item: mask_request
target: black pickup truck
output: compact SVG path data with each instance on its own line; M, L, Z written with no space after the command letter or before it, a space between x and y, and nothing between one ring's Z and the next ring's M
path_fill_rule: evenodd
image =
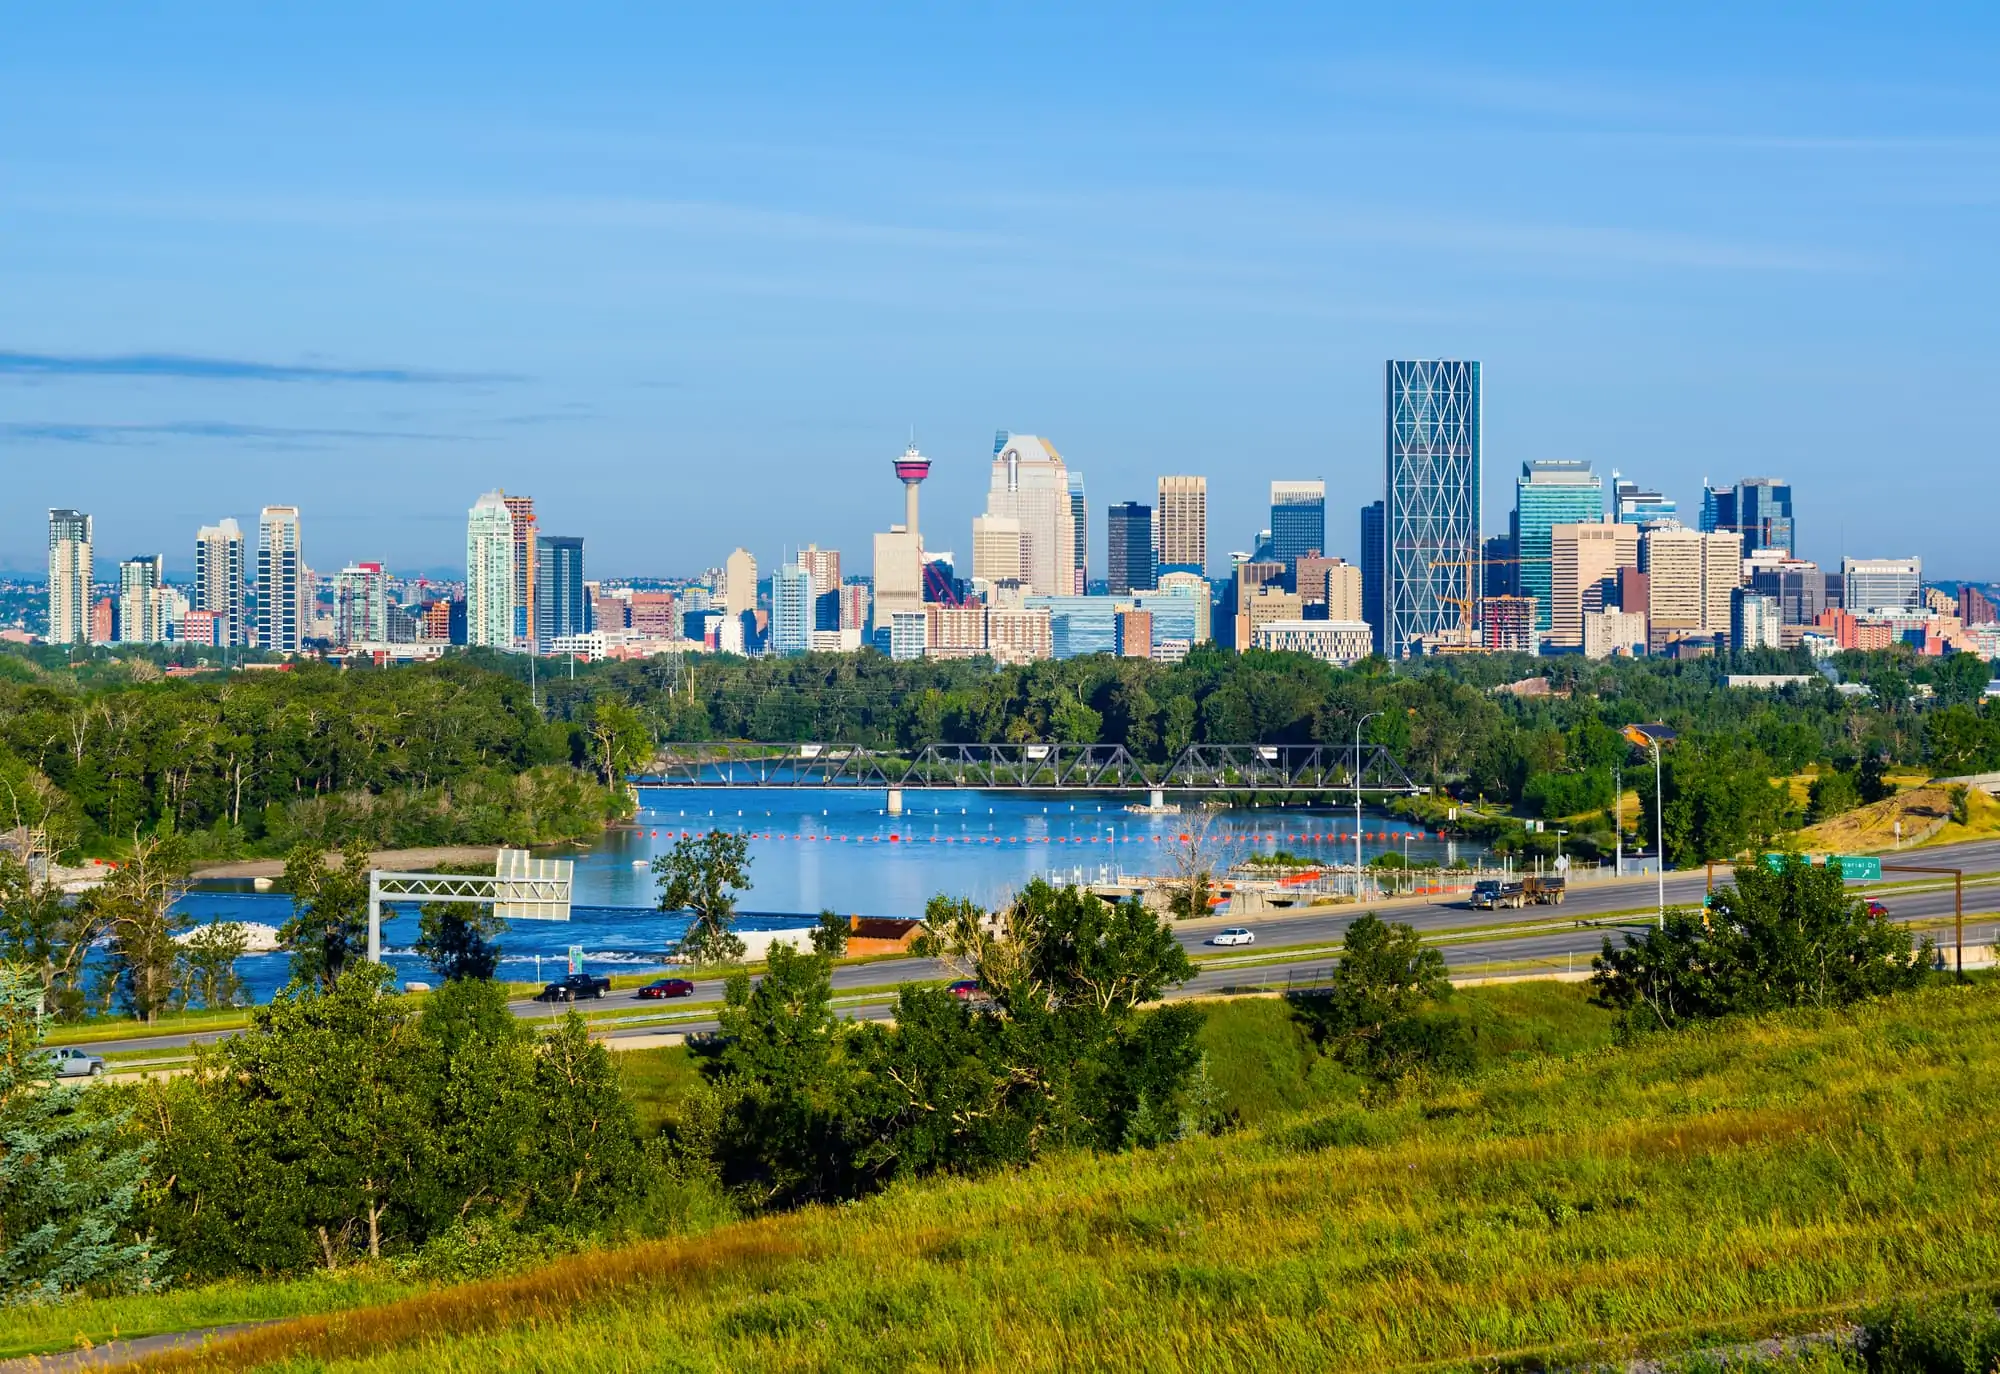
M571 1002L584 998L600 999L608 995L611 986L609 978L580 973L569 975L562 979L548 983L534 1000L552 1002Z

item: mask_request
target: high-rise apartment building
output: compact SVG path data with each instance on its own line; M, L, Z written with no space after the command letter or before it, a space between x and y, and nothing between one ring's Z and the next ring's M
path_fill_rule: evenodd
M1628 524L1608 524L1597 518L1601 505L1590 522L1558 524L1549 530L1551 613L1545 618L1537 607L1536 625L1548 624L1549 643L1560 647L1581 648L1585 618L1617 603L1619 570L1639 565L1640 530Z
M168 639L163 561L158 554L123 560L119 566L116 637L123 643L160 643Z
M509 650L515 643L517 578L515 564L516 537L512 510L504 493L498 490L481 495L469 512L467 546L466 643L475 646Z
M389 608L388 579L381 562L364 562L348 565L334 575L335 642L344 647L364 643L385 643L389 641Z
M512 519L514 575L512 636L514 647L531 650L537 643L535 616L537 601L537 519L532 496L504 496Z
M1472 607L1480 592L1481 522L1481 436L1480 363L1473 361L1437 360L1391 361L1385 365L1384 651L1394 658L1408 657L1425 641L1453 639L1469 643L1474 628Z
M48 641L52 644L88 644L92 639L93 543L91 515L71 509L51 509L49 513Z
M1745 555L1761 549L1776 549L1794 553L1797 549L1792 508L1792 489L1788 483L1768 477L1747 478L1730 487L1704 487L1701 533L1732 532L1739 534Z
M556 639L583 635L591 630L590 602L585 580L584 541L580 536L541 536L537 537L535 583L538 601L534 622L538 652L549 653Z
M1360 508L1360 563L1362 582L1362 620L1371 626L1375 635L1375 653L1384 653L1384 580L1386 575L1385 502L1380 500Z
M302 560L300 514L297 506L265 506L260 513L257 561L258 613L258 644L269 651L298 652L308 632L311 589Z
M1271 557L1294 568L1300 558L1326 552L1325 485L1323 481L1273 481L1270 486L1270 507Z
M1567 460L1524 461L1517 485L1513 527L1518 571L1515 581L1522 595L1536 600L1537 631L1550 632L1554 610L1552 529L1557 526L1602 522L1604 507L1602 483L1586 462ZM1581 645L1581 619L1574 626L1575 637L1558 642Z
M1760 593L1749 587L1739 587L1732 594L1731 608L1730 647L1733 652L1741 653L1764 648L1779 649L1782 644L1782 612L1776 599Z
M1178 571L1196 572L1206 577L1208 553L1207 530L1207 486L1205 477L1180 475L1159 477L1156 507L1157 539L1156 564L1159 572Z
M985 514L1018 519L1027 545L1025 586L1032 595L1075 595L1075 537L1068 472L1059 453L1041 437L1003 432L997 435Z
M1088 557L1089 531L1084 477L1079 471L1068 474L1068 489L1070 501L1072 527L1073 593L1080 595L1088 592Z
M1158 574L1154 561L1153 507L1129 501L1110 506L1107 513L1107 584L1110 594L1119 595L1151 589L1156 585Z
M233 518L225 518L216 525L199 528L195 548L196 569L192 600L194 609L212 613L216 618L219 646L238 647L247 643L247 626L244 620L245 542L240 526Z
M842 560L839 550L823 549L809 543L798 551L796 562L807 571L811 584L812 610L812 628L816 630L840 630L840 589L842 585Z
M1729 632L1732 596L1742 579L1741 537L1733 531L1697 532L1678 525L1657 525L1642 532L1639 564L1647 577L1650 627L1655 647L1694 634L1725 635Z
M1845 558L1842 565L1843 607L1859 617L1878 610L1904 610L1918 608L1923 604L1921 558Z
M810 572L798 563L786 561L772 577L770 629L768 639L770 652L780 655L800 654L810 651L814 619L813 579Z
M1158 575L1158 592L1163 596L1178 596L1187 599L1192 616L1192 625L1187 637L1190 645L1208 642L1212 637L1212 614L1213 598L1211 585L1204 576L1190 572L1169 572Z
M1995 603L1979 588L1969 584L1961 585L1959 596L1960 616L1964 625L1968 627L1993 624L2000 621L2000 612L1996 611Z

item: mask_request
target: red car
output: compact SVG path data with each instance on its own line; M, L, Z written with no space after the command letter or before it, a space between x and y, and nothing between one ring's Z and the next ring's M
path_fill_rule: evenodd
M641 999L659 999L691 996L696 987L691 981L680 978L664 978L642 986L637 991L637 997Z
M962 1001L971 1000L981 995L980 986L976 980L960 980L949 985L947 991L956 998Z
M1870 917L1877 918L1886 918L1889 914L1887 907L1879 901L1871 899L1867 901L1867 910Z

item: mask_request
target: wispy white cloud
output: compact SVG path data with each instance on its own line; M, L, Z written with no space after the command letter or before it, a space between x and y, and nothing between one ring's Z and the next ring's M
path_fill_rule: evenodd
M101 355L64 355L0 350L0 374L40 377L145 377L193 380L295 382L346 382L396 384L456 384L520 380L497 374L461 374L400 367L291 363L159 353L140 353Z

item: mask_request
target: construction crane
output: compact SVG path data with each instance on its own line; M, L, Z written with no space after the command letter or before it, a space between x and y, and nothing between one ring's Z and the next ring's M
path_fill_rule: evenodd
M1496 566L1552 562L1551 556L1508 556L1510 557L1433 560L1429 565L1432 569L1443 567L1467 569L1466 596L1446 595L1438 598L1459 608L1460 620L1455 632L1458 642L1450 647L1469 650L1477 646L1475 638L1478 626L1475 610L1477 602L1483 598L1473 595L1472 569Z

